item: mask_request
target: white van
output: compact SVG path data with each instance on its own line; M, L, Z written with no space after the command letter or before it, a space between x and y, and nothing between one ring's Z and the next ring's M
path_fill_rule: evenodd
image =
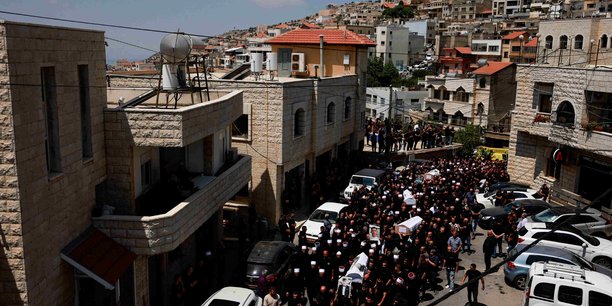
M597 272L586 270L581 267L567 264L548 262L536 262L531 265L529 272L529 279L525 289L525 294L523 300L523 305L528 306L571 305L606 306L611 305L612 299L612 279L605 275Z
M361 170L354 174L352 176L348 186L345 189L343 194L345 199L348 200L350 199L354 190L358 189L364 185L369 191L373 186L377 185L385 174L385 170L370 169L366 168Z

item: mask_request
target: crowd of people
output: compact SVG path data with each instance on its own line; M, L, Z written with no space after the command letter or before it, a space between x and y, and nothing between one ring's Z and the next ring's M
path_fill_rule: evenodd
M387 119L383 120L369 118L366 123L366 144L371 147L371 151L380 153L391 152L406 151L438 147L452 144L455 136L455 128L453 127L421 122L420 124L415 122L401 124L399 121L391 122Z
M450 291L454 290L456 273L463 268L467 269L463 278L464 283L479 276L479 268L461 260L462 254L484 251L472 246L481 206L476 204L476 193L496 182L509 180L504 161L467 159L438 160L422 163L412 163L400 171L389 172L382 181L371 189L361 188L353 192L349 204L338 216L335 222L325 222L316 241L307 241L304 227L295 234L299 251L286 275L262 275L256 292L264 298L264 306L275 305L280 301L290 306L305 305L307 300L311 305L417 305L422 298L431 298L431 291L445 290L436 281L440 274L447 279L444 284ZM361 252L368 256L367 268L361 282L354 281L350 287L350 298L347 290L337 291L339 278L343 277ZM419 225L408 233L399 232L395 225L418 216L422 219ZM493 229L494 247L500 246L495 256L503 256L500 239L505 239L507 229L504 225L503 230ZM470 302L477 303L478 282L468 284ZM439 175L423 177L426 173L434 169L439 170ZM289 229L286 239L290 241L294 237ZM374 235L373 228L379 231Z

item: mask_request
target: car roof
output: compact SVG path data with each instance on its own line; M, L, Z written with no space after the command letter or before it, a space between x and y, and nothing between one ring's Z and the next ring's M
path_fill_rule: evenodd
M354 175L365 176L369 176L376 177L381 175L385 173L385 171L376 169L365 168L355 173Z
M335 212L339 212L344 208L348 206L348 205L340 203L332 202L325 202L324 204L320 205L317 209L317 210L321 210Z
M286 247L292 247L293 249L293 244L283 241L259 241L251 251L247 259L248 262L265 264L273 262L274 258L277 256L280 251Z
M553 247L542 245L538 245L536 244L524 253L531 254L540 254L550 256L555 256L564 258L569 259L573 259L574 253L564 249ZM517 244L515 247L516 251L519 252L529 245L527 244Z
M215 299L222 299L224 300L240 302L241 304L244 303L249 296L254 294L254 290L243 288L237 287L233 287L225 287L216 292L214 295L209 298L208 302L209 302Z
M539 205L551 207L555 207L553 206L557 204L551 204L545 201L539 199L519 198L520 199L516 199L512 202L508 204L513 204L511 203L516 202L520 204L521 206L526 205Z
M530 276L535 275L541 275L557 279L561 279L572 282L577 281L592 285L598 288L598 291L609 293L612 292L612 279L608 276L604 274L582 268L578 266L568 264L553 262L534 262L530 269ZM571 276L578 276L580 277L566 277ZM580 276L584 275L584 277Z

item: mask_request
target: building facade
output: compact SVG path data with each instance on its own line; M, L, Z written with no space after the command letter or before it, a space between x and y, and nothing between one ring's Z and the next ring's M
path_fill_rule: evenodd
M547 184L551 190L551 200L563 204L577 205L578 203L587 204L609 189L612 170L612 154L609 149L612 141L611 114L609 110L612 103L612 92L609 85L612 81L612 73L606 69L591 69L570 67L524 66L520 65L517 69L517 89L516 104L513 116L510 144L508 171L513 180L538 188L543 184Z
M389 62L393 64L397 67L404 67L410 65L418 59L423 59L425 52L424 41L424 37L416 34L416 32L411 32L409 28L404 27L400 25L392 24L394 25L380 26L376 28L376 56L382 58L385 63Z
M421 111L425 99L428 95L428 91L409 91L402 88L376 87L368 87L366 90L366 98L365 115L369 118L378 118L383 119L390 118L403 120L409 110Z

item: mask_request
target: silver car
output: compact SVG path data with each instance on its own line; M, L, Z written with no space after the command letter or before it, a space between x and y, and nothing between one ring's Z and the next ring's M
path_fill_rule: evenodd
M504 268L505 280L509 283L522 290L525 288L527 278L529 274L529 269L532 263L537 262L555 262L576 265L586 269L604 274L612 279L612 270L600 265L591 263L582 257L567 250L546 246L536 245L522 253L512 261L508 261ZM507 255L511 258L526 247L528 244L519 244Z

